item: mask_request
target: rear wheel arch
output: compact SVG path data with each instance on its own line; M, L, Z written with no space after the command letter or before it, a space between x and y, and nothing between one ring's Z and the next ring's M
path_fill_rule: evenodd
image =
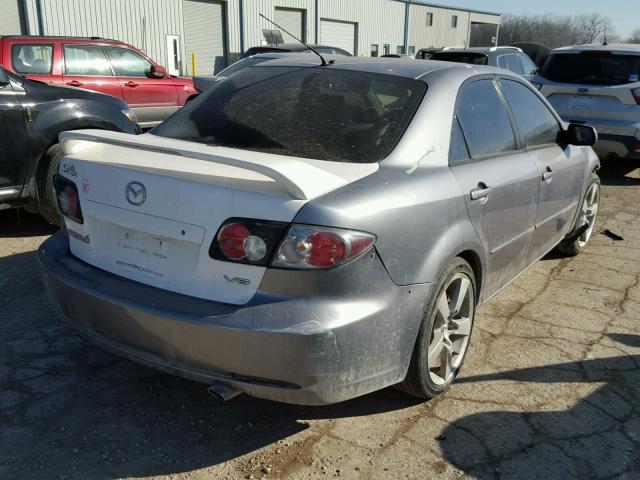
M454 256L464 259L471 267L473 271L475 277L476 285L476 302L479 303L480 302L482 285L483 283L483 265L480 256L476 251L471 249L469 249L462 251Z

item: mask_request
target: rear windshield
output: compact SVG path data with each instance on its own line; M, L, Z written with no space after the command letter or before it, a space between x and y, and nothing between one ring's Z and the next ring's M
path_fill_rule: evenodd
M555 82L598 85L621 85L640 81L640 56L626 55L616 55L609 52L601 52L584 52L580 54L553 54L549 56L540 72L541 76Z
M425 82L403 77L318 67L271 67L262 65L244 69L229 77L179 111L151 132L155 135L213 145L277 154L332 161L356 163L373 163L385 158L394 148L407 128L427 88Z
M430 59L433 60L447 61L451 62L472 64L479 65L487 65L488 61L488 57L484 54L471 52L437 52L432 55Z

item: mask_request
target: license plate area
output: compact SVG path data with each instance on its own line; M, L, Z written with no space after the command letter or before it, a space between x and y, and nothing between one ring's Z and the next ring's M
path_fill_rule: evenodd
M143 232L121 228L121 238L117 245L114 257L114 261L118 267L130 270L149 278L162 278L167 275L167 271L173 257L176 241L168 238L150 234Z
M593 96L581 95L573 95L569 100L569 104L570 108L580 110L590 110L593 100Z

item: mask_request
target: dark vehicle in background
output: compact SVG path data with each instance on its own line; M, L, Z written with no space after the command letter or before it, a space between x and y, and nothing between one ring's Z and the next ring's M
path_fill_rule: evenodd
M275 44L251 47L244 53L243 58L251 57L251 56L262 53L312 53L306 46L300 43L286 43L284 44ZM352 54L341 48L324 45L309 44L309 46L321 54L332 54L346 56L352 56Z
M640 45L630 44L596 44L564 47L553 50L538 75L533 82L565 121L590 124L598 130L598 141L593 150L602 158L627 158L640 159Z
M429 60L433 55L434 54L443 50L442 48L423 48L418 51L415 56L416 59Z
M278 52L280 53L261 53L248 57L242 59L234 63L217 74L213 76L197 76L193 78L193 82L196 89L200 92L204 92L220 81L239 71L266 61L280 58L286 55L292 55L289 53ZM303 57L305 60L307 57Z
M538 68L536 64L520 48L505 46L503 47L485 47L463 48L446 48L439 52L434 53L429 59L433 60L448 61L452 62L491 66L505 69L523 77L530 79L537 74Z
M136 115L138 123L144 128L151 127L161 122L198 94L191 79L170 75L165 68L131 45L119 41L92 37L88 38L68 37L6 36L0 38L0 65L17 74L47 83L77 87L115 96L125 101Z
M542 44L534 42L517 42L509 45L513 47L519 48L533 60L536 65L540 68L544 63L551 51L550 48Z
M94 128L136 134L140 130L132 120L133 116L126 103L115 97L74 88L54 86L26 79L13 74L0 67L0 209L23 206L32 211L37 211L49 222L59 224L59 214L52 182L53 175L57 173L62 154L58 141L58 134L68 130ZM77 179L81 186L83 179Z

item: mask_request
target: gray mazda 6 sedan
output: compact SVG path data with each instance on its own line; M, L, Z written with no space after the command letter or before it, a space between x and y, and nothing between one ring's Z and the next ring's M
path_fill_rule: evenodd
M270 60L241 70L207 91L150 133L138 136L89 130L62 133L63 158L55 184L65 228L44 243L38 252L50 298L63 317L82 334L115 353L156 368L207 383L212 393L226 400L240 392L289 403L320 404L338 402L396 384L411 395L429 399L447 390L459 372L469 347L476 309L552 249L574 256L586 247L593 231L599 204L598 160L591 148L598 136L590 126L563 123L544 98L522 78L494 68L443 62L333 57L321 65L314 55Z

